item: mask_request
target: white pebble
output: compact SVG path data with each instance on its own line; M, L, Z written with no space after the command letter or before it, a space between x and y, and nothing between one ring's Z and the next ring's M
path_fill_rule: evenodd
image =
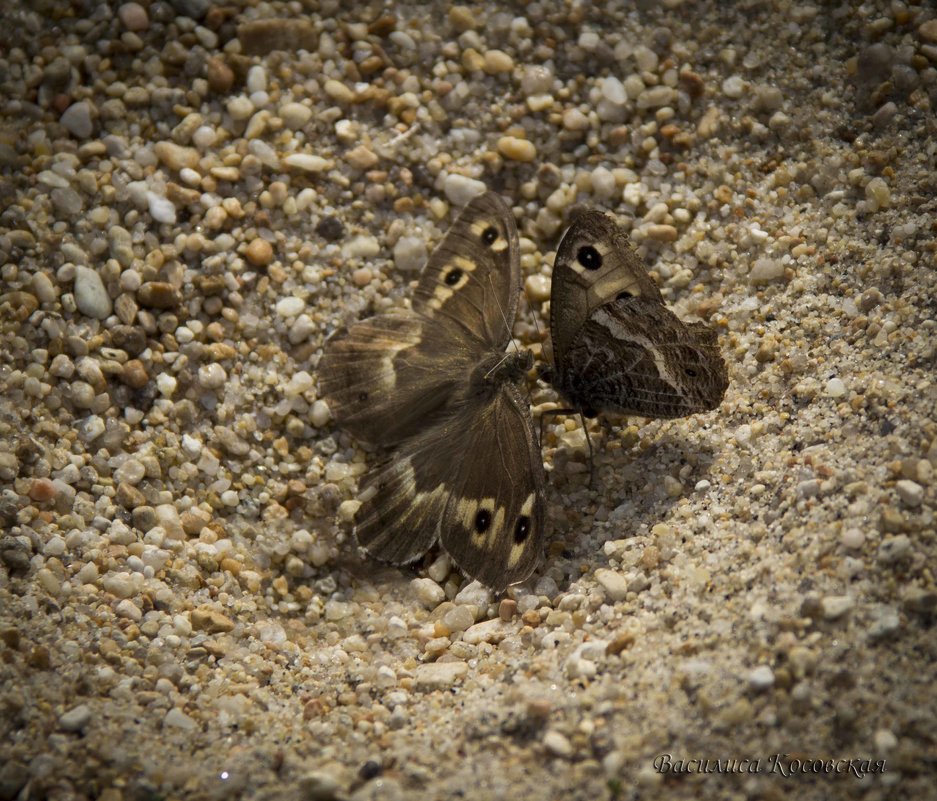
M321 428L328 424L331 418L331 412L326 401L322 400L318 400L313 403L310 414L310 419L314 427Z
M173 708L168 711L163 719L163 726L169 728L174 728L191 731L199 727L195 720L183 712L181 709Z
M823 616L826 620L834 620L840 618L853 608L855 602L853 597L848 595L843 595L839 596L828 596L822 599L821 605Z
M305 308L305 301L301 298L293 296L289 296L278 301L276 305L276 311L277 315L286 318L294 317L302 312Z
M775 684L775 678L772 668L766 665L762 665L749 672L748 679L748 683L753 690L762 691L769 689Z
M411 588L419 602L428 609L433 609L441 603L445 598L445 592L441 586L431 579L427 578L418 578L411 581Z
M286 166L291 167L307 172L316 173L325 171L333 166L333 162L317 155L302 153L294 153L284 157L283 162Z
M896 489L900 499L907 506L916 508L921 505L924 495L924 491L922 486L913 480L903 479L896 482Z
M138 623L142 618L142 612L138 606L129 599L124 599L118 603L115 610L118 617L130 620Z
M59 725L65 731L74 732L83 730L88 724L93 716L91 710L86 704L81 704L64 713L59 718Z
M484 193L487 188L484 182L455 173L451 173L444 179L443 190L449 201L455 205L460 207L465 205L475 197Z
M157 194L149 190L146 195L150 214L155 221L162 223L168 223L172 224L176 222L176 209L172 202L165 197Z
M602 97L614 105L621 106L625 104L627 100L627 95L624 87L621 81L615 76L608 76L601 80L600 88Z
M250 93L267 91L267 76L265 68L260 65L253 65L248 71L246 84L247 88Z
M841 544L847 549L854 550L861 548L865 541L865 535L862 530L854 527L845 530L841 535L840 540Z
M405 236L399 239L394 247L393 255L396 268L403 272L409 272L419 270L427 260L427 251L423 240L417 237Z
M827 381L826 389L826 393L829 397L838 398L846 394L846 387L842 379L835 377Z
M298 371L292 375L284 388L284 392L287 397L295 397L313 388L314 381L310 373L306 371Z
M156 387L163 396L168 398L173 395L177 387L177 379L167 373L160 373L156 378Z
M89 317L102 320L111 314L113 307L112 302L101 278L97 271L86 266L76 265L74 289L75 301L79 311Z
M77 138L82 139L90 137L93 131L93 122L91 114L91 106L85 101L80 101L73 104L67 108L60 118L61 124L73 135Z
M218 389L224 386L227 381L227 373L221 365L216 363L210 363L200 366L198 372L198 378L200 385L208 389Z
M623 600L626 596L628 591L628 582L624 576L616 571L604 568L598 568L595 572L595 578L605 591L606 595L613 601Z
M558 731L551 729L544 734L543 740L543 744L546 750L552 755L558 757L567 758L573 755L573 749L571 744L567 737Z
M784 276L784 266L779 260L765 257L756 260L749 274L750 283L755 284L761 284L776 280Z

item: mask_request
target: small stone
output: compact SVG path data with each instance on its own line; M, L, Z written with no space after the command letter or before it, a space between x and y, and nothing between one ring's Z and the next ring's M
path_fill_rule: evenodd
M326 93L330 98L338 103L347 105L352 103L355 99L355 95L354 91L341 81L334 79L327 79L323 87Z
M73 104L66 109L60 118L61 124L74 136L79 139L85 139L91 136L93 132L93 125L91 105L86 101L80 101Z
M107 318L113 310L113 305L98 271L78 264L76 267L74 289L75 301L79 311L89 317L100 320Z
M130 620L138 623L142 618L142 611L134 602L129 599L124 599L117 604L115 611L118 617Z
M765 284L783 277L785 271L784 266L779 260L765 257L756 260L749 274L749 282L755 285Z
M403 272L412 272L420 269L425 263L427 259L427 251L423 240L417 237L409 236L403 236L395 243L393 254L396 269Z
M555 757L568 758L573 755L573 750L572 745L567 737L558 731L551 729L546 731L543 737L543 744L548 753Z
M298 130L308 123L312 116L312 109L308 106L295 102L289 102L280 107L279 114L285 125L292 130Z
M149 190L146 194L147 201L150 214L156 222L163 223L174 224L177 218L174 204L167 198Z
M525 279L524 288L525 294L529 301L536 303L543 303L550 299L551 285L551 280L546 276L538 273L529 276Z
M835 398L839 398L846 394L846 387L844 382L839 377L834 377L827 382L825 393L830 397Z
M414 684L417 690L428 691L449 688L468 673L468 666L465 662L452 662L435 662L418 665L414 671Z
M649 239L664 242L671 242L676 240L678 236L678 231L673 225L665 224L652 224L645 227L644 231Z
M773 671L768 665L762 665L752 670L748 676L748 683L751 688L757 692L761 692L771 688L775 682L775 676Z
M134 32L144 31L149 27L149 19L146 10L139 4L135 2L129 2L121 5L118 10L118 17L123 26L129 31Z
M505 622L511 622L517 613L517 603L515 600L508 598L503 598L499 605L498 614L500 619Z
M140 360L132 359L122 365L120 375L120 381L135 390L139 390L145 387L149 381L149 376L145 366Z
M59 718L59 725L64 731L71 732L78 732L84 730L87 725L91 721L92 715L91 709L85 704L81 704L64 713Z
M579 108L571 108L564 111L562 118L562 122L564 129L571 131L582 131L586 130L591 126L588 118Z
M463 634L463 641L469 644L476 645L484 642L491 643L498 643L514 631L513 627L507 624L499 618L495 618L472 625Z
M305 801L338 801L346 796L343 792L341 783L333 776L323 771L312 771L300 777L298 782L301 798Z
M906 479L901 479L896 484L896 490L902 502L906 505L913 508L919 507L923 501L924 493L923 487L914 481Z
M455 173L451 173L444 179L443 190L450 202L459 207L466 205L474 198L484 193L487 188L484 182Z
M850 550L857 550L862 547L865 541L865 535L859 528L849 528L842 533L840 539L841 544L846 548Z
M853 608L855 602L853 597L848 595L830 596L824 597L821 601L821 609L824 619L829 620L835 620L842 617Z
M156 505L154 511L157 525L161 526L165 532L166 536L175 540L181 540L185 538L185 535L178 512L174 505L170 503Z
M234 72L225 62L221 57L211 57L206 64L206 77L210 89L217 94L228 94L233 86L235 78Z
M272 245L266 240L258 237L252 240L247 247L245 254L248 261L253 265L257 267L267 267L272 261L274 256Z
M937 43L937 18L933 19L927 20L920 25L917 30L918 34L924 41L932 43Z
M149 281L141 285L136 294L136 298L140 304L146 307L165 310L176 307L181 301L181 293L170 284L166 282Z
M206 631L210 633L224 633L233 630L235 623L225 615L209 607L200 607L193 610L190 615L192 625L195 630Z
M369 170L376 166L379 160L378 156L365 145L359 145L345 154L345 159L351 166L361 170Z
M462 605L457 605L448 611L442 618L442 622L449 632L463 632L475 623L475 619L469 607Z
M604 568L598 568L595 572L595 576L596 580L604 590L607 596L613 601L623 600L626 596L628 592L628 584L626 578L620 573L616 571Z
M83 210L83 201L79 193L69 187L63 188L56 188L51 191L50 195L52 202L54 208L60 218L68 219L77 215Z
M512 136L502 136L497 143L497 149L500 154L508 159L521 162L531 162L535 160L537 155L537 151L535 146L531 141Z
M327 241L332 242L342 239L345 235L345 226L339 218L332 216L328 216L321 219L316 226L315 230L317 234Z
M45 503L54 499L57 494L55 485L49 478L37 478L32 480L28 492L30 499L39 503Z
M313 404L310 413L310 421L314 427L321 428L328 424L331 419L331 412L326 401L322 400L316 400Z
M498 74L510 72L514 69L514 62L512 57L503 51L496 49L485 51L484 58L484 71L489 74Z
M178 708L173 708L168 711L163 719L163 723L164 727L181 729L187 731L192 731L199 727L195 720Z
M194 148L181 146L171 141L159 141L153 147L154 153L161 162L172 170L178 172L186 168L194 170L199 166L200 156L198 151Z
M445 592L441 586L430 578L418 578L412 580L410 586L420 603L427 609L433 609L446 599Z
M254 20L240 24L237 29L237 36L240 42L242 51L245 55L257 55L262 56L276 50L291 51L305 50L313 53L317 49L319 37L315 28L310 21L292 16L288 18L271 18Z
M909 555L911 551L911 540L906 534L901 534L887 538L880 543L877 556L878 561L884 564L895 564L901 561Z
M283 163L287 166L304 172L313 173L318 173L330 169L334 166L332 161L316 155L304 153L293 153L283 158Z

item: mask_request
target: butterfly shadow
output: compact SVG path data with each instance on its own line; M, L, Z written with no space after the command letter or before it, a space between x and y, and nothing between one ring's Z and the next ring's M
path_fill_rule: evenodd
M605 558L601 553L606 542L628 538L649 532L656 524L671 521L673 508L683 500L695 496L697 483L710 478L717 456L716 449L707 445L704 437L689 438L668 421L651 421L643 429L639 440L630 429L601 419L602 433L592 432L594 464L590 472L583 449L557 449L553 454L553 467L548 480L548 505L554 531L547 544L548 556L537 575L551 574L563 592L584 573L605 566ZM621 447L609 448L609 443L621 442Z

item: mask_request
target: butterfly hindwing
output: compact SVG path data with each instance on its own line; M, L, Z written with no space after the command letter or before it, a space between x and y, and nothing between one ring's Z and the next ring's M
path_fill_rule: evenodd
M498 591L525 579L534 569L541 555L544 532L543 467L526 401L515 386L519 356L504 358L493 354L476 369L467 387L442 418L403 444L384 465L364 480L362 487L367 506L359 518L356 532L360 544L375 557L401 565L420 557L437 539L463 573Z

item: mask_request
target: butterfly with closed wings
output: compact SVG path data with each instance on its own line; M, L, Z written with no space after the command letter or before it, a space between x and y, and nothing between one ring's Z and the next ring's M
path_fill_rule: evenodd
M410 309L366 319L327 341L318 369L320 396L326 399L337 422L359 440L387 449L387 459L362 480L356 530L359 543L374 557L395 564L411 563L438 541L462 572L499 592L529 576L539 562L544 536L544 471L527 403L517 386L533 363L530 353L505 353L518 304L520 281L517 228L512 213L499 196L489 191L469 202L424 266Z
M552 276L550 324L553 360L541 374L577 412L591 418L602 412L658 418L675 418L714 409L720 404L728 385L727 369L718 347L716 331L701 322L685 323L666 307L659 289L644 268L627 235L606 214L589 208L576 211L558 249Z

